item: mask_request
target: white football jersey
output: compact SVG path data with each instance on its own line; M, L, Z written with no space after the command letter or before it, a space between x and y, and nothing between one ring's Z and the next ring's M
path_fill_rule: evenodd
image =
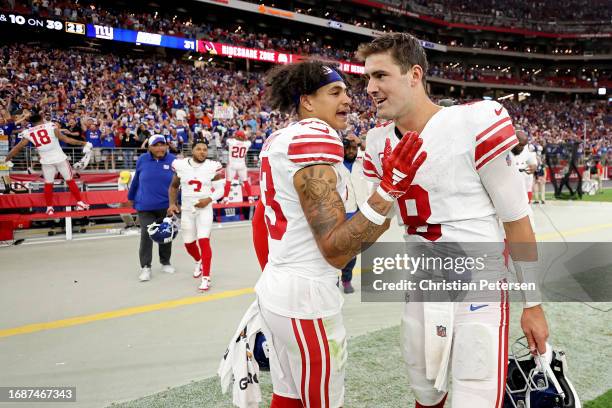
M535 152L530 150L530 146L526 145L518 156L511 153L515 165L520 172L522 177L524 181L526 192L531 192L533 188L534 175L533 173L529 174L524 171L526 169L530 166L537 166L537 156Z
M343 300L336 286L338 270L329 264L321 254L301 206L298 194L295 189L293 179L297 171L309 165L326 164L333 166L337 175L337 190L341 197L346 194L346 182L342 177L338 167L343 165L343 145L336 131L319 119L306 119L292 124L272 134L265 143L260 155L261 163L260 183L262 201L265 207L265 217L268 233L268 263L255 288L261 303L273 312L284 316L306 319L320 318L339 313Z
M197 163L191 158L186 158L182 159L173 160L172 167L180 179L181 195L183 202L198 200L210 196L212 192L212 181L216 175L222 173L222 167L220 163L216 161L207 159L202 163Z
M251 141L246 141L240 140L233 138L227 140L228 146L228 167L239 168L246 167L246 155L248 150L251 145Z
M518 143L511 120L507 112L498 102L482 101L475 103L443 108L430 119L420 135L423 141L421 151L427 152L427 158L418 171L411 187L395 204L395 211L399 224L405 227L405 240L410 241L441 242L502 242L504 234L497 220L495 208L480 178L479 171L495 158L508 153L510 149ZM400 141L393 121L369 130L367 137L366 156L364 163L364 174L373 182L380 183L382 172L381 161L386 140L390 138L392 148Z
M40 164L50 164L59 163L67 160L67 156L63 152L58 139L55 134L56 125L52 122L48 122L27 129L21 132L20 138L25 138L33 144L37 150L40 157Z

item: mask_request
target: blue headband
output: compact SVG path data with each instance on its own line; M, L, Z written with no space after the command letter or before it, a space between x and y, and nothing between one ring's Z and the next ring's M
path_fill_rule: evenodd
M324 86L337 81L344 82L344 81L340 74L335 70L327 66L323 66L324 76L319 85L315 91L319 89ZM293 100L297 111L299 107L301 94L293 95Z

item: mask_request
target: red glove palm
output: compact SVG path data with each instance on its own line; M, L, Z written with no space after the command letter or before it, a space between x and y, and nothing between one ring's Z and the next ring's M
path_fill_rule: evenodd
M405 193L411 185L417 171L425 160L427 156L426 152L421 152L415 160L416 154L422 145L423 141L416 132L407 132L402 138L392 152L389 138L386 140L383 159L382 161L383 173L381 182L377 191L386 201L393 201Z

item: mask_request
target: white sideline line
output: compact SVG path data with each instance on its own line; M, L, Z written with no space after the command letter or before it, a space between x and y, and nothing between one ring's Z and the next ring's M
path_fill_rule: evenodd
M129 235L113 233L97 232L99 233L77 234L73 234L73 238L71 241L67 241L64 234L56 235L52 238L47 237L33 238L23 238L26 240L21 245L36 245L49 244L64 243L64 244L72 242L83 241L118 238L123 237L138 237L140 234L135 234ZM245 228L251 225L251 221L240 221L238 222L232 222L231 225L213 224L213 230L224 230L238 228ZM87 236L79 236L81 235L89 235Z

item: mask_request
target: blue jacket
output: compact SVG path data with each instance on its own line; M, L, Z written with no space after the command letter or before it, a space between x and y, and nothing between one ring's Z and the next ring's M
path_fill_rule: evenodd
M128 194L128 199L134 201L134 208L139 211L151 211L169 208L169 200L168 191L174 174L171 165L176 157L172 154L168 153L160 160L154 159L150 152L139 156L136 166L136 170Z

